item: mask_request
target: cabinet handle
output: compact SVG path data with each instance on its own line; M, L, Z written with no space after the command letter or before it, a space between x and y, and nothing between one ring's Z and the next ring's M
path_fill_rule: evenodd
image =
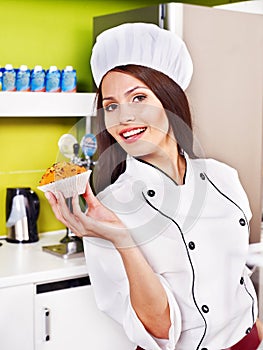
M43 310L44 321L44 325L43 338L44 342L46 342L50 341L50 309L46 307Z

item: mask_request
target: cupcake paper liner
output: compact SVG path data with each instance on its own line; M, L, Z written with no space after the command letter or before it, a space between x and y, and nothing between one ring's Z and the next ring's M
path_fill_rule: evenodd
M91 170L86 170L88 171L70 177L53 182L52 183L36 187L41 191L45 192L49 191L55 194L57 192L61 192L65 198L73 197L74 194L77 193L80 195L84 193L86 188L87 183L89 179L91 172Z

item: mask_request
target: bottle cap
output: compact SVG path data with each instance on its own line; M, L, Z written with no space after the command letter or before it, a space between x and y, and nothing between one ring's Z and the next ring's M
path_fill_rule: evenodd
M57 66L50 66L49 71L52 72L57 71L57 69L58 71Z
M27 65L21 65L20 68L21 71L27 71L28 68Z
M73 67L69 65L67 67L66 65L65 71L73 71Z
M42 71L42 66L41 65L37 65L34 67L34 71Z
M5 67L6 70L12 70L13 68L12 64L6 64Z

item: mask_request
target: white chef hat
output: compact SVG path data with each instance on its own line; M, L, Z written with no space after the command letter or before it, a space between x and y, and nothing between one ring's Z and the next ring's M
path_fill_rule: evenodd
M92 51L91 60L91 69L95 83L98 87L102 79L107 72L117 66L132 64L144 66L152 68L165 74L172 79L184 90L188 87L193 73L193 64L189 53L185 44L179 36L167 30L163 29L152 23L126 23L107 30L98 35Z

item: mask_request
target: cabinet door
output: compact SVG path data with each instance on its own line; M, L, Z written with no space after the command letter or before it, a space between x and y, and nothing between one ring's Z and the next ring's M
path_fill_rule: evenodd
M34 350L33 333L33 319L34 315L33 306L33 285L22 285L24 286L19 286L4 288L0 288L0 350L19 350L23 349L30 350Z
M91 285L85 285L50 291L42 291L35 295L35 350L59 350L57 349L70 350L76 349L81 350L114 350L119 349L132 350L135 348L134 344L130 343L119 325L97 309Z

